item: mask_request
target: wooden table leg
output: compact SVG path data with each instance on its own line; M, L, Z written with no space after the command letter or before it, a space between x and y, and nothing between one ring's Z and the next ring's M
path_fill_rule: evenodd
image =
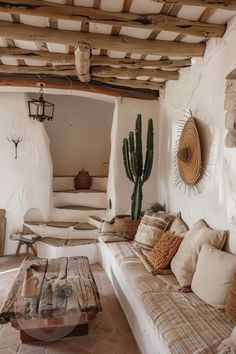
M37 257L37 252L33 244L29 244L29 247L32 251L35 257Z
M19 256L21 247L23 243L21 242L23 241L19 241L16 252L16 256Z

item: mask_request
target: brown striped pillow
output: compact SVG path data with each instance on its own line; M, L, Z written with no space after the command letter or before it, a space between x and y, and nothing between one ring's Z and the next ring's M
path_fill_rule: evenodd
M165 212L162 212L152 213L150 211L146 212L141 221L136 234L135 238L135 242L137 246L148 250L151 250L167 227L169 223L174 217L176 215Z
M147 257L148 260L155 269L167 269L169 266L172 259L175 255L183 239L183 237L179 236L168 231L163 233L160 237L159 241L157 242L152 250Z

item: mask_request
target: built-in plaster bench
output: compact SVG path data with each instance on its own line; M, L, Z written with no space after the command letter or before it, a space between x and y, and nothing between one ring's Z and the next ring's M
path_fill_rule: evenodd
M164 354L168 353L183 354L202 354L217 353L217 348L222 340L230 336L233 328L233 324L226 317L222 311L218 310L207 304L200 299L193 293L181 293L177 291L178 283L173 275L159 275L153 276L149 274L140 260L134 251L134 246L130 242L108 243L104 243L100 237L99 244L102 265L113 285L114 289L123 309L142 354Z
M37 255L40 257L54 258L66 256L67 257L82 255L87 255L91 264L98 262L98 249L97 245L98 227L101 220L97 218L90 218L89 222L75 222L53 221L25 221L23 229L21 233L19 231L15 240L19 240L19 237L32 234L38 236L34 242L35 247L37 250Z

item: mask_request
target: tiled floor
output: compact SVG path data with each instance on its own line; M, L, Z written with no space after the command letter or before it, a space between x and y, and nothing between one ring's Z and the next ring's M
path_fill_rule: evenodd
M11 327L10 324L4 325L0 325L0 354L8 354L12 353L23 354L69 354L73 353L84 354L140 354L125 317L113 291L111 284L102 268L98 265L94 265L92 269L101 297L103 312L98 314L96 318L92 324L88 335L84 336L64 339L56 342L44 342L32 345L21 344L18 331ZM13 257L0 257L0 303L1 305L7 293L9 287L14 278L18 268L23 258Z

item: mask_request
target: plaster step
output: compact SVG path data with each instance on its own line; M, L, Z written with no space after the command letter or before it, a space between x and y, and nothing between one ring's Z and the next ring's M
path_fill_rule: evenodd
M67 239L73 238L92 239L97 239L98 231L99 231L97 227L87 222L78 222L72 221L74 222L56 221L28 221L23 223L34 232L39 235L43 237L51 237Z
M59 220L67 221L71 221L78 220L81 222L87 222L87 221L90 216L90 215L94 215L98 217L105 218L107 214L107 210L103 208L96 209L94 208L81 206L73 207L69 206L68 208L66 205L66 208L62 207L58 208L53 208L52 212L51 213L51 219L55 221L61 221Z
M62 191L70 191L74 189L74 180L75 176L54 176L53 179L53 191L57 192ZM99 191L106 192L107 188L107 184L108 178L107 176L92 176L92 180L91 189Z
M79 205L83 205L88 207L97 208L107 208L107 197L105 192L90 189L88 190L72 190L68 191L54 192L54 206L57 207L63 207L63 205L74 206Z
M88 222L93 225L99 229L101 226L103 219L98 216L91 215L88 219Z

